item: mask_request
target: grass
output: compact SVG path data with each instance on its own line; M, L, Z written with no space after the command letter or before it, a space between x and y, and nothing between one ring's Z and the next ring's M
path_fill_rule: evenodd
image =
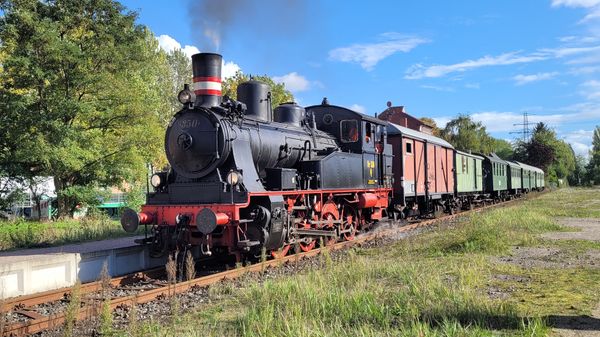
M564 268L526 268L511 264L498 262L498 256L509 255L513 246L547 246L553 243L538 237L540 233L565 229L553 221L554 216L593 216L597 214L594 208L600 196L583 189L557 191L508 207L495 209L461 219L458 223L380 248L347 250L343 258L332 260L329 254L322 254L320 264L299 273L258 282L248 275L244 276L243 287L227 282L212 286L209 291L211 302L177 318L178 326L164 324L164 317L157 321L145 321L139 328L139 335L160 336L414 336L545 336L551 332L552 321L549 316L574 315L589 315L596 304L600 291L600 270L582 267ZM597 249L596 244L572 243L583 249ZM507 296L497 297L489 295L489 289L497 289ZM556 247L567 249L566 242L556 242ZM563 211L564 204L573 214ZM130 335L126 330L121 335Z
M97 214L78 220L73 219L48 222L41 222L22 220L0 222L0 251L5 250L46 247L51 246L121 237L131 235L125 232L118 221L114 220L103 214ZM143 234L143 228L140 228L136 234Z
M560 189L551 193L547 193L538 199L531 201L525 201L525 206L530 209L547 215L553 217L585 217L600 218L600 188L568 188Z

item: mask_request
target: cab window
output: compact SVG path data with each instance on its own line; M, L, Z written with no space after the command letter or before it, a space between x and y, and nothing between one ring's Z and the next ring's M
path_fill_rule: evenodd
M342 142L347 143L357 142L359 137L358 130L358 124L356 120L344 120L340 122L340 133Z

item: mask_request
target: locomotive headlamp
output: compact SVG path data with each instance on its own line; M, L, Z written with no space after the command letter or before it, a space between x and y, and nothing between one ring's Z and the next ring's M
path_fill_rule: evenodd
M152 175L150 181L151 185L155 188L158 188L164 185L166 181L166 177L164 173L163 172L159 172Z
M233 170L232 170L227 174L226 179L227 183L232 186L235 186L241 183L243 179L242 175L240 172Z
M195 93L191 90L190 89L188 84L185 84L183 90L179 92L178 97L178 101L182 104L186 104L193 103L195 100Z

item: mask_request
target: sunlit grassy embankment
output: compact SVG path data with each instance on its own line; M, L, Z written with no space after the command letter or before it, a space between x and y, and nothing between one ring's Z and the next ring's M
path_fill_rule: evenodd
M543 336L549 334L552 324L551 315L577 315L589 313L596 303L600 288L600 270L591 268L562 268L524 267L499 261L497 257L509 255L513 246L532 247L549 245L537 235L549 231L565 230L553 221L552 216L562 214L563 196L569 196L593 205L594 197L584 196L589 190L560 190L529 201L471 216L452 225L383 247L371 249L356 249L345 252L348 257L333 262L326 253L315 267L301 273L258 282L248 276L241 289L227 283L211 287L212 304L202 305L193 312L176 318L169 324L165 320L145 322L140 328L139 335L223 336L488 336L495 335L520 336ZM577 206L577 215L595 214L595 210Z
M124 231L118 221L114 220L103 214L97 214L78 220L61 220L49 222L42 222L21 220L11 221L0 221L0 251L5 250L54 246L58 245L114 238L130 235Z

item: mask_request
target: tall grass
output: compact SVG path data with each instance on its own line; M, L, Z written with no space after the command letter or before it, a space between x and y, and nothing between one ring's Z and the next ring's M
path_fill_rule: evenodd
M50 222L42 222L28 221L21 219L13 221L0 221L0 250L27 248L45 247L63 244L97 240L120 237L130 235L123 230L118 222L110 218L105 214L96 212L80 220L65 220ZM139 234L143 233L143 229L140 229Z
M600 188L563 188L544 195L534 200L528 200L524 202L525 206L533 210L545 212L548 216L557 217L591 217L596 218L600 217Z
M531 209L522 205L518 205L510 207L495 209L486 212L472 215L455 228L449 230L437 231L429 234L426 241L419 239L406 241L411 244L401 243L405 250L409 249L432 256L441 256L449 254L479 253L490 254L507 254L511 246L521 246L530 245L540 241L538 234L550 231L559 231L564 228L558 224L549 216L539 211Z

